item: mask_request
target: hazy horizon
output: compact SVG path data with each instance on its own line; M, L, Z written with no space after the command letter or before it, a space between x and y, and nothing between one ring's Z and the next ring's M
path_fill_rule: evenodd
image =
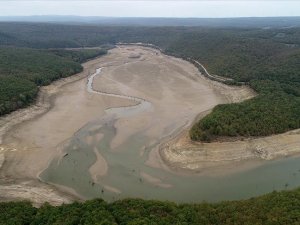
M160 0L152 1L143 1L139 0L129 1L124 0L102 1L79 1L81 0L73 1L69 0L59 1L38 0L34 1L20 0L10 1L0 0L1 4L1 17L10 16L59 16L108 17L120 17L171 18L230 18L253 17L293 17L300 16L300 1L287 1L275 0L262 1L232 0L190 1L164 1Z
M134 18L139 19L137 18L154 19L160 19L158 18L165 19L234 19L253 18L293 18L300 17L300 15L298 16L249 16L229 17L163 17L159 16L155 17L137 16L84 16L72 14L68 15L61 15L49 14L37 15L33 14L31 15L27 15L21 16L23 15L11 16L4 16L0 15L0 19L2 16L2 18L7 17L7 18L12 17L66 17L93 18Z

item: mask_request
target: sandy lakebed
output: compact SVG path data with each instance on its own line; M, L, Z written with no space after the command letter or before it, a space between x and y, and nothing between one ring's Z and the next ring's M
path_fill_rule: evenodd
M23 199L30 199L37 205L47 201L55 205L71 201L99 197L109 201L127 197L140 197L148 199L163 199L181 202L189 202L206 200L214 201L249 197L279 189L300 185L298 164L300 160L295 157L278 160L270 160L283 156L293 155L300 152L300 134L298 130L268 137L231 142L219 142L206 144L191 142L186 133L196 119L207 114L215 105L223 103L240 102L256 95L248 86L228 86L208 79L201 75L196 67L189 62L163 54L157 50L140 46L119 46L109 51L107 55L85 63L83 72L41 88L39 98L36 105L13 113L0 119L0 177L0 200Z

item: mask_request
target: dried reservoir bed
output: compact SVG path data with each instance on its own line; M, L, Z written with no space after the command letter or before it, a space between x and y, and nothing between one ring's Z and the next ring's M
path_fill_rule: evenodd
M37 204L46 200L56 204L69 201L75 198L87 199L97 197L112 200L128 197L136 197L173 200L179 202L189 202L205 200L214 201L228 199L236 199L248 197L278 189L300 185L298 174L299 158L290 158L265 163L265 159L272 159L276 156L294 154L299 151L299 131L278 136L242 142L206 144L192 143L185 134L197 116L204 116L216 105L222 103L238 102L255 96L252 90L245 86L236 87L228 86L209 80L201 75L196 67L186 61L165 55L154 49L138 46L120 46L109 51L107 55L84 64L84 71L62 84L58 82L44 88L51 103L48 109L36 116L5 130L1 147L0 158L3 162L1 173L0 194L2 198L33 199ZM267 150L277 145L276 151ZM19 117L23 118L24 114L20 113Z

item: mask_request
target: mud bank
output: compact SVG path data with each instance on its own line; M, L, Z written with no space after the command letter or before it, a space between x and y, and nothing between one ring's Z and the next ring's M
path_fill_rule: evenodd
M286 187L276 178L285 177L284 173L267 181L256 176L257 170L246 171L252 180L245 189L245 174L224 175L223 171L241 172L245 161L250 162L248 168L261 165L253 155L270 156L259 150L248 150L244 143L225 143L218 146L193 143L186 137L186 132L195 121L208 113L217 104L242 101L256 95L248 86L228 86L208 79L202 75L194 65L184 60L165 55L154 49L138 46L120 46L109 51L107 55L84 64L84 72L78 75L78 79L55 88L50 88L48 92L52 99L46 113L6 130L1 147L5 156L3 165L0 171L2 177L22 182L32 180L38 181L39 177L45 182L56 186L55 191L62 190L59 196L66 191L76 198L85 199L100 197L110 201L127 197L136 197L172 200L182 202L207 200L212 201L242 198L271 191L273 187ZM13 192L16 188L3 183L3 196L10 195L8 186ZM279 167L276 163L260 169L260 174L265 176L270 167ZM253 191L250 184L262 183L262 189ZM212 171L210 175L217 175L217 178L207 177L207 171ZM285 172L290 173L296 169L291 166ZM237 151L244 158L236 158ZM24 199L28 199L29 194L24 194ZM287 138L285 143L291 143ZM282 166L287 166L283 161Z

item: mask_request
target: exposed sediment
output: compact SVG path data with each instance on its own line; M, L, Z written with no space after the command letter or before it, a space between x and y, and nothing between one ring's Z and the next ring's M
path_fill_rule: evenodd
M58 165L71 157L72 152L65 152L71 140L81 141L87 146L92 146L90 153L87 149L71 149L92 160L86 167L88 184L91 189L100 183L103 189L96 189L101 193L126 194L126 187L132 193L131 187L142 185L153 188L161 188L165 190L173 188L172 184L164 180L168 175L160 177L153 168L163 171L177 169L193 171L203 171L218 166L225 166L233 162L257 159L272 159L279 156L294 154L299 151L299 130L277 136L243 141L204 144L191 142L188 136L188 129L195 121L208 113L217 104L243 101L256 95L248 86L230 86L210 80L201 74L197 68L187 61L162 54L159 50L138 46L123 46L110 50L107 55L84 64L84 72L68 79L57 82L45 88L44 97L39 102L44 103L7 116L1 120L0 136L3 140L0 150L0 161L3 165L0 171L2 182L0 186L1 195L16 199L33 199L38 204L53 199L53 204L58 204L86 196L77 196L74 190L76 185L71 184L66 188L56 184L57 188L39 182L37 177L57 158ZM111 126L113 132L109 134L109 142L106 146L99 145L104 137L105 132L97 133L103 125ZM87 134L80 140L76 134L83 130ZM110 184L109 176L114 176L114 183ZM125 188L122 182L123 178L127 184ZM64 195L65 191L72 195ZM109 171L113 167L115 171ZM120 168L119 174L116 168ZM76 178L77 174L71 174Z
M114 59L108 56L107 60L100 58L95 59L83 64L84 71L78 74L57 81L48 86L41 87L38 98L35 104L27 108L19 110L1 118L0 123L0 162L1 190L2 200L10 199L17 200L31 200L35 204L39 205L45 202L49 202L54 205L80 198L72 189L60 186L53 188L52 185L41 183L38 178L39 174L46 168L53 158L57 157L62 158L67 155L62 151L68 143L69 138L75 133L83 127L86 123L102 116L108 111L116 109L119 107L133 107L138 103L147 103L142 99L126 96L122 99L119 95L104 93L101 97L94 94L98 91L88 90L86 86L88 82L85 78L96 71L99 67L108 67L114 64ZM101 176L105 175L107 170L105 159L97 152L97 162L89 169L95 181ZM65 189L69 193L71 195L65 195Z
M251 138L243 140L224 142L202 143L191 141L188 134L188 131L183 131L181 135L169 142L164 144L160 148L160 153L165 162L171 167L175 169L184 169L196 172L200 172L209 173L209 169L214 167L227 166L237 162L242 162L246 160L271 160L280 157L285 157L299 153L300 149L300 129L282 134L258 138Z

